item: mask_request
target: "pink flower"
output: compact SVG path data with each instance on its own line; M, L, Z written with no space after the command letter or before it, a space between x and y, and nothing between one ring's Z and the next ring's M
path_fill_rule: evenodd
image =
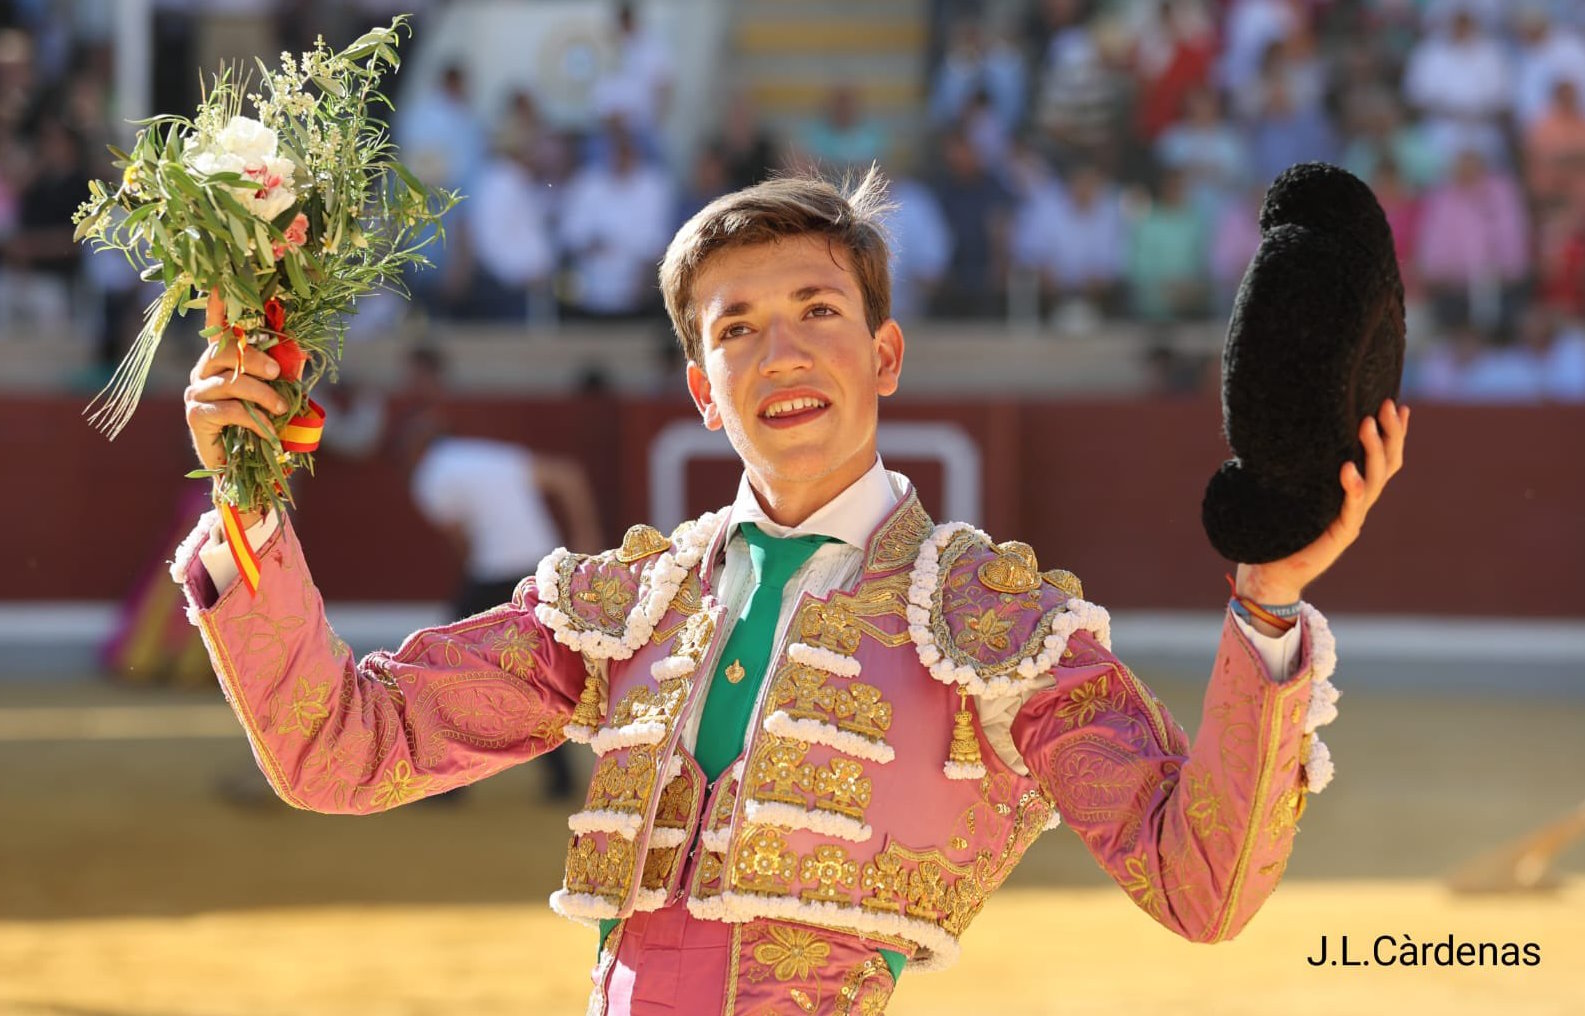
M295 249L302 246L308 240L308 219L304 213L299 212L284 232L284 243L273 245L273 254L276 259L281 258L287 249Z

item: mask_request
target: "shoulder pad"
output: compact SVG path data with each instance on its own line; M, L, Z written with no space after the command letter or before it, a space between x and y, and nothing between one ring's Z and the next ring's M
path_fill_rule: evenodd
M922 662L939 681L962 686L972 694L991 697L1022 694L1030 682L1056 665L1074 631L1089 630L1103 643L1109 642L1109 620L1104 610L1079 598L1083 588L1071 573L1057 570L1042 574L1030 545L1013 541L995 544L983 533L960 524L939 527L922 548L910 588L910 632Z

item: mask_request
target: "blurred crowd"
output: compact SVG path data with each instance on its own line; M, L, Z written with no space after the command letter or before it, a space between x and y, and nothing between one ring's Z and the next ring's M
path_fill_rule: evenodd
M1258 239L1256 214L1264 189L1286 165L1315 158L1342 164L1373 186L1394 228L1417 348L1408 384L1421 395L1477 401L1585 400L1585 0L932 0L928 74L918 126L866 107L863 88L834 82L819 114L774 131L745 96L726 96L710 115L703 143L679 159L666 127L694 113L673 107L674 58L637 5L612 6L609 62L592 89L587 123L550 123L529 90L514 91L496 110L480 109L466 63L448 64L423 89L406 91L392 130L410 164L431 183L464 190L436 270L413 277L415 301L433 317L545 325L567 319L655 319L661 314L654 267L674 229L712 198L787 166L816 165L830 173L878 162L894 179L895 310L901 319L1015 318L1074 334L1119 318L1159 326L1224 319ZM80 311L73 295L82 285L109 295L101 342L108 360L136 279L105 257L85 266L65 224L90 175L103 175L112 65L102 4L0 3L0 332ZM198 66L190 2L157 0L161 68ZM256 2L275 13L282 45L306 46L334 5ZM156 81L159 109L191 105L182 77ZM390 3L338 6L368 20Z

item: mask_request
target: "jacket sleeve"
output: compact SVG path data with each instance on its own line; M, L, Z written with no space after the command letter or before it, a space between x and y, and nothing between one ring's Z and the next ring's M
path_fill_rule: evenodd
M276 793L294 807L330 813L373 813L469 783L530 759L558 745L585 681L582 656L557 643L533 614L537 601L534 578L524 579L509 602L478 615L410 635L395 653L378 651L358 660L331 628L289 519L259 548L260 578L256 596L236 581L218 596L197 555L212 530L207 515L179 552L171 570L189 598L189 618L199 627L225 694L245 730L258 763Z
M1276 682L1229 614L1205 698L1201 727L1193 743L1131 671L1086 633L1074 636L1055 674L1057 683L1028 699L1012 724L1012 740L1031 771L1100 864L1142 909L1172 931L1192 941L1213 942L1236 936L1275 888L1287 863L1307 786L1319 789L1318 772L1304 773L1300 759L1330 772L1330 761L1312 730L1335 715L1335 693L1328 682L1333 656L1324 620L1312 610L1306 614L1303 656L1294 679Z

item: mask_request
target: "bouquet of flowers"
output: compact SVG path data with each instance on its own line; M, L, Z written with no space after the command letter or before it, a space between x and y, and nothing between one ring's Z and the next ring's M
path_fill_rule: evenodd
M298 59L287 52L274 72L261 62L262 92L245 95L257 116L242 115L246 84L229 69L218 75L193 119L163 114L144 121L131 153L111 149L123 174L117 187L96 180L74 219L77 239L124 252L147 280L162 282L165 292L146 309L144 327L110 382L89 406L91 422L112 438L126 425L138 402L162 334L174 315L206 309L205 336L212 342L253 343L282 368L272 384L287 403L288 411L265 422L248 406L270 440L238 426L226 429L224 467L188 475L216 478L216 502L225 513L291 502L286 478L297 468L310 468L324 417L308 394L340 362L346 322L358 299L379 287L404 292L402 272L427 263L421 249L442 235L439 218L459 200L455 193L427 189L398 159L374 104L392 107L378 89L382 74L399 66L396 48L406 19L398 16L389 27L372 30L338 53L321 41Z

